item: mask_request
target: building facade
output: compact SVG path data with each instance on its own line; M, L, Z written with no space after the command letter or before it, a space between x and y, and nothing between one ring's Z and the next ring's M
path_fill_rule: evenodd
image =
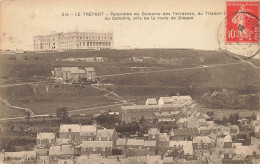
M94 50L111 49L113 45L113 32L100 32L92 31L84 32L80 32L74 31L76 32L60 33L53 32L49 35L38 35L33 37L34 46L34 50L37 51L45 51L64 50L87 49Z
M60 80L70 83L76 83L80 81L80 79L84 79L88 82L95 82L96 78L96 72L94 68L92 67L85 68L71 67L62 67L58 68L55 68L52 72L53 75L56 80L62 79Z

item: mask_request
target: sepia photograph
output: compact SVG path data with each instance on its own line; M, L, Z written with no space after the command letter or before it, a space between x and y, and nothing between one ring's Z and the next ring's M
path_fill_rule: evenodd
M260 0L103 0L0 0L0 167L9 164L182 164L260 164L260 61L259 30Z

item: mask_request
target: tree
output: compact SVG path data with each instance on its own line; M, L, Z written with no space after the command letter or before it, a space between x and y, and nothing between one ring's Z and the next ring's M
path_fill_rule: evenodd
M234 124L238 125L239 115L239 113L235 113L237 114L231 114L229 118L229 122L232 124Z
M61 107L63 108L57 108L56 112L56 116L60 118L60 122L64 122L68 120L69 116L68 115L68 111L66 107Z
M143 124L145 119L144 120L144 116L142 114L140 121L139 120L140 124Z
M29 124L30 116L31 116L31 112L27 112L26 114L27 126Z

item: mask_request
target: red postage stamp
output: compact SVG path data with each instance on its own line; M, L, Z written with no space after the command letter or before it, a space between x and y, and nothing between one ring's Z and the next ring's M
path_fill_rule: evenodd
M259 41L259 2L255 2L249 1L251 2L227 2L226 5L226 17L227 15L226 22L226 43L258 43Z

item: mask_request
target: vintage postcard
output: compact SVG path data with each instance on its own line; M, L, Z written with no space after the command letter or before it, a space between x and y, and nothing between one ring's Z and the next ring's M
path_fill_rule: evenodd
M259 33L260 1L256 0L133 0L0 0L0 164L260 164L260 158L260 87L259 72L260 68Z

